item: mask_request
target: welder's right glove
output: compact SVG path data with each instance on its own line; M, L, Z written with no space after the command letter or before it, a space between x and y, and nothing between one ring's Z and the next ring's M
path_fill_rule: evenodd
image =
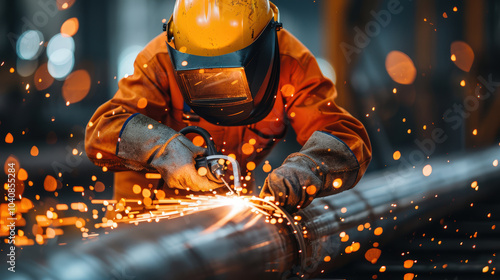
M117 146L117 156L125 160L124 164L129 168L137 171L144 170L155 170L159 172L166 183L170 188L189 189L193 191L207 191L215 189L222 186L208 179L207 177L199 175L195 167L195 158L206 154L206 149L196 146L188 139L183 135L151 118L141 114L134 114L126 121L121 130Z
M353 187L357 181L359 166L358 161L348 146L343 142L334 136L326 132L316 131L311 136L300 151L300 152L289 155L281 166L270 173L266 179L260 195L262 197L272 196L276 202L286 210L292 213L309 205L314 198L331 195Z

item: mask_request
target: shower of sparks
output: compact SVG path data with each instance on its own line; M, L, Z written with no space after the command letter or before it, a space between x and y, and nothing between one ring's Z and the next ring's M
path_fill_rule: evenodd
M286 219L285 214L277 212L276 208L265 203L261 203L265 200L259 198L246 196L247 197L236 196L232 191L224 195L189 195L183 198L154 200L151 206L144 206L145 211L133 210L142 204L141 200L133 199L121 199L120 201L110 200L93 200L91 204L101 204L109 209L113 209L115 219L109 219L103 218L103 222L95 224L95 228L116 228L121 223L138 224L142 222L158 222L164 219L173 219L217 208L225 206L234 206L235 208L244 207L250 208L252 212L259 214L266 218L266 222L273 224L278 223L283 223Z

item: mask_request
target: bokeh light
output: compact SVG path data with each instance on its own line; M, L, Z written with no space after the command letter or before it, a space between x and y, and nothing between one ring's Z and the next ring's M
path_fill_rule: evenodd
M131 75L134 73L134 69L133 65L136 58L139 53L143 48L143 47L136 45L135 46L131 46L124 50L120 53L118 61L118 76L120 79L126 76L127 75Z
M335 70L331 64L326 60L322 58L316 58L318 65L320 68L322 73L325 77L329 79L334 83L336 83L336 74Z
M79 27L79 22L77 18L75 17L74 17L67 20L62 24L61 29L60 31L63 36L67 37L71 37L75 35L78 31Z
M26 60L31 60L36 59L40 55L42 51L42 47L44 38L42 32L35 30L29 30L23 33L22 33L18 40L16 44L16 52L19 58Z
M36 70L38 66L38 60L26 60L19 58L17 60L16 67L17 73L22 77L27 77L32 75Z
M422 171L423 175L426 176L430 176L432 172L432 166L428 164L429 165L424 166L423 170Z
M37 146L32 146L31 151L30 149L30 154L35 157L38 156L39 152L39 150Z
M65 78L72 70L74 65L74 57L73 53L66 49L61 49L54 54L52 60L49 60L47 68L52 77L56 79L61 80Z
M370 249L366 251L365 255L365 259L371 263L374 264L376 263L381 255L381 250L377 248L370 248Z
M413 62L411 58L403 52L399 51L391 51L386 58L385 64L387 72L392 79L397 83L405 85L409 85L413 83L416 77L417 72Z
M68 75L72 71L74 64L74 57L75 43L72 37L67 37L59 33L52 37L49 42L47 48L47 55L49 59L48 66L48 71L54 78L58 79L62 79Z
M49 88L53 83L54 79L50 74L47 67L48 67L47 63L43 63L45 64L40 65L38 69L36 71L34 77L34 83L37 90L43 90Z
M65 10L69 8L74 4L76 0L57 0L56 2L58 10Z
M139 99L137 103L137 107L140 109L143 109L147 107L148 102L146 98L143 97Z
M5 142L9 144L12 143L13 143L14 139L12 134L11 133L7 133L5 137Z
M44 181L44 189L47 191L52 192L56 190L57 188L57 181L53 176L49 175L47 175Z
M53 57L54 53L62 49L66 49L72 52L74 52L75 48L75 43L73 38L62 35L64 34L58 33L51 38L47 46L47 55L49 58L49 60L54 59L58 60L57 57Z
M286 84L281 87L281 92L284 97L291 97L295 92L295 87L293 85L289 84Z
M468 72L469 72L472 66L474 59L474 52L470 46L466 43L462 41L456 41L451 44L450 49L452 60L457 67L463 71Z
M413 260L405 260L403 265L405 269L406 267L407 269L412 267L414 263Z
M90 89L91 85L91 79L89 73L85 70L77 70L68 76L65 81L62 88L62 94L65 101L71 103L71 104L76 103L80 101L86 97Z

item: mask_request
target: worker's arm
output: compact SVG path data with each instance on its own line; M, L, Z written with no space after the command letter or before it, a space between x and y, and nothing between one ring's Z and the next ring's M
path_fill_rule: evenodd
M92 162L99 166L105 166L115 171L131 169L135 171L150 170L159 172L169 187L188 189L195 191L214 189L221 186L203 177L199 176L195 168L194 158L205 153L205 149L195 146L184 136L163 124L158 122L167 120L170 106L167 71L164 67L168 58L166 53L150 56L147 48L138 55L134 65L134 74L119 81L119 89L113 98L98 108L87 126L85 143L87 155Z
M168 94L168 80L166 70L162 69L157 56L148 58L141 52L137 57L134 63L134 74L120 80L118 84L119 88L113 98L102 105L98 108L87 125L86 130L85 146L87 155L92 162L99 166L105 166L114 171L129 169L125 161L117 155L117 147L120 133L125 123L132 115L137 113L145 115L155 120L165 120L167 117L167 111L170 106L170 98Z
M304 147L297 153L291 154L284 162L282 166L274 170L267 178L263 188L262 195L271 195L291 212L306 206L316 197L331 195L351 188L356 185L366 170L371 159L371 145L366 131L362 123L351 115L345 110L336 105L335 100L337 93L332 82L323 76L313 55L301 44L294 38L288 36L279 43L287 45L282 53L282 86L287 85L287 92L283 93L288 119L297 134L297 141Z

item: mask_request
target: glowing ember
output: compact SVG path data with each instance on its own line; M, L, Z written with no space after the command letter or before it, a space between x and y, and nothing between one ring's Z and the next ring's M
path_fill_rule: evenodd
M317 188L313 185L311 185L306 188L306 193L310 195L314 195L317 191Z
M34 157L38 156L39 152L38 148L35 146L33 146L30 151L31 156L35 156Z
M289 84L285 84L281 89L281 94L282 92L283 97L292 97L295 92L295 87L293 85Z
M347 242L349 239L349 235L344 232L344 235L339 237L341 237L341 242Z
M243 144L241 149L242 149L243 154L248 155L252 154L254 151L254 146L249 143L244 143L246 144Z
M401 154L400 151L395 151L393 154L393 159L397 161L398 160L401 158Z
M347 246L344 251L345 251L346 254L349 254L353 252L353 250L351 246Z
M51 175L47 175L44 181L44 188L46 191L53 192L57 189L57 180L53 177Z
M360 244L359 242L354 242L351 246L352 248L352 252L355 252L359 250L360 248Z
M269 164L269 160L268 162L267 160L263 166L263 171L267 173L271 172L272 168L273 167Z
M253 171L256 167L256 166L254 162L248 162L246 167L248 167L246 168L250 171Z
M343 181L342 183L342 179L338 178L334 180L333 185L334 188L337 189L341 187L342 187Z
M197 135L197 136L194 137L192 142L193 142L194 145L200 147L204 146L205 142L202 136Z
M143 97L139 99L137 103L137 107L140 109L143 109L147 107L148 101L146 98Z
M370 249L366 251L365 255L365 259L369 262L373 264L375 264L378 260L381 255L381 250L377 248L370 248Z
M5 138L5 142L9 144L12 143L13 143L14 139L12 134L11 133L7 133L6 137Z
M24 181L28 179L28 174L26 170L22 168L20 170L19 168L18 174L18 178L20 181Z
M411 268L413 266L414 262L413 260L405 260L403 265L405 269L406 268L408 269Z
M410 280L414 279L414 274L412 273L406 273L404 276L404 280Z
M208 171L207 168L203 167L200 167L198 170L198 175L203 176L207 175Z

